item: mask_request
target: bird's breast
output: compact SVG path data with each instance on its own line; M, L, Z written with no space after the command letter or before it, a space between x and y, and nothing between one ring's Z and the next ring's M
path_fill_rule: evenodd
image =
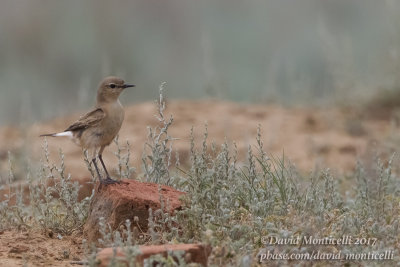
M112 139L117 135L122 125L122 123L124 119L124 111L120 103L118 102L115 104L110 106L106 111L106 117L104 121L104 129L107 135L113 135Z
M88 141L86 146L91 147L96 147L108 145L111 143L118 133L122 125L124 118L124 111L121 105L110 105L106 107L102 107L106 114L105 118L102 121L97 127L94 127L85 131L88 138L87 139Z

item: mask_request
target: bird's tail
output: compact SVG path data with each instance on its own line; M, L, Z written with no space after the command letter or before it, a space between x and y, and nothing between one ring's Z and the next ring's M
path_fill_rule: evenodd
M73 136L71 131L64 131L66 132L57 133L47 134L43 134L39 136L42 137L49 137L47 136L53 137L57 137L64 136L71 137Z

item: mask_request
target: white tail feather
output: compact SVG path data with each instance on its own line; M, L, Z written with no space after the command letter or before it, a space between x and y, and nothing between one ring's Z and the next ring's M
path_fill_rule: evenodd
M58 137L65 136L69 137L73 137L73 135L71 131L67 131L65 132L57 133L51 136Z

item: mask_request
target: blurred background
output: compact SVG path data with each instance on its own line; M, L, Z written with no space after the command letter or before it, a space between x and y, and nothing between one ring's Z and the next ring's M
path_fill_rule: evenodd
M28 0L2 0L0 7L0 125L18 125L56 117L82 109L87 110L94 102L95 91L101 78L111 74L120 76L138 86L133 92L125 92L122 100L125 104L151 100L157 98L157 88L161 82L168 82L167 97L184 99L213 98L262 104L274 101L290 105L323 105L347 102L351 103L370 97L383 90L396 90L399 86L400 60L400 2L395 0L280 0L270 1L254 0L240 1L236 0L166 1L150 0L118 1L80 0L58 1Z

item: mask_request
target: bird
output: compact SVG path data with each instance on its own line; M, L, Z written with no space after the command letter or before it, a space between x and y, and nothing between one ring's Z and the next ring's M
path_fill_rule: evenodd
M125 113L122 105L119 100L119 96L126 88L135 87L133 84L128 84L120 77L110 76L103 79L100 83L98 87L96 103L95 107L89 112L82 116L65 130L61 132L49 134L43 134L39 137L60 137L64 136L69 137L78 145L82 148L87 150L92 156L92 162L95 167L100 183L106 185L114 184L120 182L111 178L102 158L103 150L112 142L119 132L123 122ZM102 178L95 158L99 159L106 175L105 179Z

